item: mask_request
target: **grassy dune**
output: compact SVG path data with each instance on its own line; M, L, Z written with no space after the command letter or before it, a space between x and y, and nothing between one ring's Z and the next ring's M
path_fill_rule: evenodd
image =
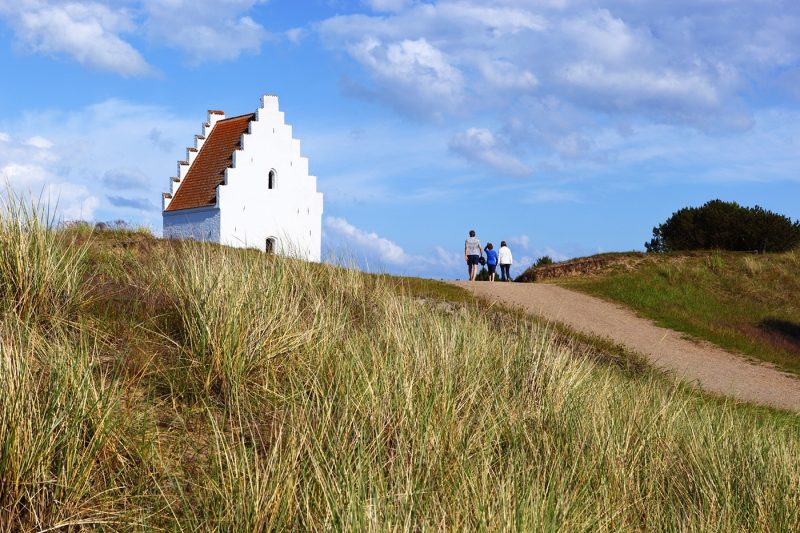
M760 255L718 252L624 257L595 272L557 279L558 283L622 303L665 326L772 363L795 373L800 373L800 252Z
M547 328L519 316L487 314L470 300L444 306L433 299L431 286L408 285L348 270L210 246L161 242L137 232L50 231L28 213L11 210L0 224L0 281L4 286L0 317L0 531L58 528L124 530L407 530L411 529L788 531L800 528L800 427L796 416L703 398L648 372L634 373L596 359Z

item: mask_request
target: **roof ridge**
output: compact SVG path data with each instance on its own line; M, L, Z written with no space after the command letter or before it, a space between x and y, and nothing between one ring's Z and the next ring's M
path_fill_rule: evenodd
M253 117L257 114L253 112L249 113L244 114L217 120L215 123L216 124L236 119L240 119L245 117L247 116L251 116Z

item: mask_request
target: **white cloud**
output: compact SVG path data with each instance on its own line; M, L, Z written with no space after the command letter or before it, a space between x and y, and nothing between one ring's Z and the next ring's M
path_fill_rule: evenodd
M107 219L118 217L116 206L107 198L109 190L137 190L136 199L150 199L150 211L136 213L136 223L152 223L161 218L158 203L162 191L168 189L170 175L175 172L176 161L184 157L183 151L176 149L169 152L155 149L149 141L154 128L161 132L160 140L176 146L185 146L197 130L201 117L181 119L162 108L115 100L107 100L72 112L54 111L30 112L17 121L0 120L0 130L9 132L0 154L0 179L7 180L16 191L29 191L35 195L46 194L47 198L58 201L60 215L64 218ZM146 202L138 202L140 207L146 207Z
M432 247L431 253L421 254L409 253L395 242L374 232L366 231L355 226L342 217L328 216L324 222L326 233L324 240L339 254L343 253L347 256L354 257L363 268L368 269L391 267L394 271L429 276L455 276L464 266L463 250L449 250L437 245Z
M356 227L343 218L328 216L325 220L326 227L346 237L348 241L359 248L358 250L351 250L359 256L375 254L379 260L396 265L406 265L412 262L415 258L406 253L403 248L390 240L380 236L374 232L367 232Z
M162 0L145 0L141 3L146 15L143 24L146 33L152 42L169 46L185 52L192 63L197 64L213 61L237 59L242 53L256 53L269 35L265 28L247 14L260 0L171 0L166 2Z
M537 259L541 257L547 256L557 262L566 260L570 258L570 256L550 246L546 246L541 248L537 248L533 250L533 254L534 258L528 261L524 260L529 258L523 258L521 262L533 263Z
M156 47L169 47L183 51L192 64L235 59L245 52L257 52L270 34L248 14L261 0L110 0L106 2L86 1L21 0L0 3L0 16L8 19L20 43L33 52L70 57L85 67L112 72L125 76L139 76L155 73L153 68L131 42L131 37L143 35Z
M42 187L45 182L51 175L41 165L9 162L6 162L4 166L0 167L0 176L4 182L16 189L30 188L35 187Z
M622 20L614 16L606 9L601 9L596 12L566 20L563 26L564 33L572 39L578 46L582 47L585 54L591 57L597 56L610 61L621 61L636 53L641 53L640 46L646 46L646 40L637 38L629 26Z
M513 245L519 246L525 250L528 250L530 244L530 240L529 235L523 234L518 236L513 236L508 238L508 242Z
M0 156L0 180L17 194L24 198L29 197L35 201L41 201L56 213L57 217L63 220L92 219L99 202L97 198L84 186L65 181L42 165L7 162L4 163ZM31 147L32 151L39 148Z
M413 0L364 0L364 3L374 11L383 12L397 12L411 5Z
M688 131L672 125L639 125L635 139L630 139L623 136L609 135L602 140L617 154L616 165L628 173L648 175L650 180L675 184L706 182L797 182L800 178L800 136L797 132L797 126L800 122L800 112L776 109L761 111L755 115L753 127L746 136L732 135L719 135L709 136L697 131Z
M96 2L73 2L65 3L22 0L18 3L8 3L0 7L0 13L9 17L19 40L33 52L49 54L63 54L72 58L82 65L93 69L110 71L126 76L149 74L152 69L138 51L119 35L133 31L135 26L126 9L112 8Z
M556 138L553 144L554 149L562 156L568 158L582 158L587 156L591 152L592 141L579 134L574 132L563 136Z
M465 261L462 253L446 249L438 245L434 247L435 261L441 266L450 269L460 268L464 266Z
M649 70L630 69L622 70L610 70L601 65L588 63L576 63L565 66L561 74L564 81L589 93L600 105L622 110L638 108L643 105L664 106L681 110L687 108L714 108L720 103L720 96L715 86L709 78L699 72L678 72L667 70L656 72Z
M480 2L468 1L446 1L435 3L408 3L404 9L400 3L394 6L399 11L373 16L361 15L335 16L315 26L329 48L345 50L362 67L372 83L360 90L349 90L352 95L379 100L417 118L441 120L447 117L468 114L477 107L486 107L480 100L490 101L498 97L498 92L525 91L536 87L540 83L534 71L519 64L495 43L507 39L521 39L533 32L542 32L547 26L545 19L527 9L510 6L487 6ZM476 74L481 77L479 84L473 78Z
M495 38L527 31L541 32L547 29L549 25L546 19L529 8L518 8L506 6L487 6L484 2L466 1L442 2L436 3L434 9L440 11L435 15L456 26L466 25L484 27L491 37Z
M576 202L578 198L574 192L566 190L542 189L538 189L529 193L524 199L525 202L533 204L555 203Z
M291 43L296 44L300 43L307 34L307 31L303 28L293 28L284 32L284 34Z
M43 137L39 136L33 136L25 141L26 145L45 150L53 147L53 142Z
M424 39L406 40L385 44L374 38L367 38L347 47L350 54L366 68L379 87L380 93L385 93L391 96L392 102L411 110L422 109L438 116L440 108L451 111L462 99L463 77L460 71L451 65L448 59L441 51Z
M470 128L465 131L456 134L450 142L449 149L469 160L481 163L492 169L508 175L517 176L526 176L531 174L532 170L526 164L503 148L492 133L488 130L480 128Z
M349 94L381 101L405 114L424 119L472 119L488 112L498 117L500 125L516 119L528 125L507 137L517 145L556 150L565 157L592 158L592 138L607 119L677 124L705 131L743 131L753 126L752 109L775 98L770 86L800 59L800 12L792 0L779 0L764 6L741 0L702 3L682 1L643 4L621 0L608 0L600 9L592 2L508 0L492 3L475 0L434 0L423 2L388 2L374 5L381 13L333 16L315 26L328 48L348 52L371 82L356 81L366 87ZM457 83L445 83L451 92L436 89L444 78L425 79L387 59L387 49L406 42L427 43L458 76ZM586 140L582 147L566 145L572 140Z
M49 183L45 188L42 197L52 207L54 206L62 219L67 221L76 220L93 220L97 209L100 203L97 197L91 194L87 187L78 184L66 182Z
M528 70L520 68L508 60L491 58L478 63L478 68L481 72L487 83L500 89L525 90L530 90L536 88L539 84L539 80L533 73Z

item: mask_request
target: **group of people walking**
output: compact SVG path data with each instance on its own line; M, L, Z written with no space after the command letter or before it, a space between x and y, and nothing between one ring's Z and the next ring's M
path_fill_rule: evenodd
M468 268L470 281L475 281L478 271L478 266L485 264L489 277L489 281L494 281L498 264L501 272L501 281L511 281L510 270L513 260L512 254L505 241L501 241L499 250L495 250L491 242L487 243L485 248L481 248L481 243L474 230L469 230L469 236L465 242L465 258Z

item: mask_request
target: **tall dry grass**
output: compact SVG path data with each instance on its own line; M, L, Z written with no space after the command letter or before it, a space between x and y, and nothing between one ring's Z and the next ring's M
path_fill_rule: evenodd
M179 246L157 263L153 278L164 282L158 287L167 295L179 318L180 332L176 340L179 345L180 390L201 398L216 396L229 403L236 403L244 396L269 394L269 378L273 373L278 358L285 359L312 341L316 326L316 309L302 298L298 291L307 273L295 263L277 259L259 252L225 253L214 246Z
M4 321L0 334L0 442L0 531L19 531L112 525L126 523L135 507L126 498L126 490L118 476L121 463L130 459L116 435L120 427L119 395L112 379L98 378L95 371L96 355L90 341L69 339L62 334L46 338L22 324Z
M75 312L84 295L81 291L82 283L85 276L84 246L79 246L65 234L53 230L56 220L46 205L17 196L9 188L0 206L0 304L3 310L10 312L24 320L64 318Z
M186 343L181 349L193 354L196 346L222 346L272 327L271 350L252 342L251 360L261 361L234 381L265 394L235 395L220 412L209 410L202 454L205 465L178 502L188 529L384 529L745 530L786 530L800 526L798 435L784 426L758 421L734 406L698 399L654 376L632 380L618 371L574 356L573 347L558 341L537 325L512 320L500 326L477 308L451 314L397 295L381 282L346 271L210 247L183 258L206 271L192 280L216 279L208 273L224 272L228 282L211 284L216 301L212 321L198 318L193 296L174 299L187 340L198 332L219 338L211 343ZM216 358L240 358L238 350L194 353L192 357L212 369ZM237 315L254 304L258 294L267 294L281 304L261 307L243 323ZM186 273L171 269L163 274L176 295L185 295ZM284 313L292 326L284 331L271 325ZM296 343L299 326L308 336Z
M56 230L53 218L37 203L28 203L8 192L0 217L0 401L0 531L69 530L96 528L112 529L140 521L125 470L136 455L123 440L125 422L120 406L121 394L116 377L101 368L100 355L105 346L95 328L80 320L79 311L86 297L85 246L78 246L70 234Z
M53 251L37 255L37 268L78 281L55 280L71 298L74 320L33 320L10 298L0 327L0 531L48 529L179 530L601 530L791 531L800 528L800 435L797 418L700 397L652 373L634 377L575 353L578 348L541 326L512 315L500 320L474 305L441 306L401 295L384 281L351 270L211 246L164 245L146 256L121 255L125 268L105 268L120 290L103 295L114 300L99 317L80 301L87 272L67 247L64 234L11 238L2 233L3 253L23 256L30 238L53 243ZM127 314L123 295L153 296L152 317L141 319ZM129 323L124 341L111 335ZM118 254L92 254L112 262Z

